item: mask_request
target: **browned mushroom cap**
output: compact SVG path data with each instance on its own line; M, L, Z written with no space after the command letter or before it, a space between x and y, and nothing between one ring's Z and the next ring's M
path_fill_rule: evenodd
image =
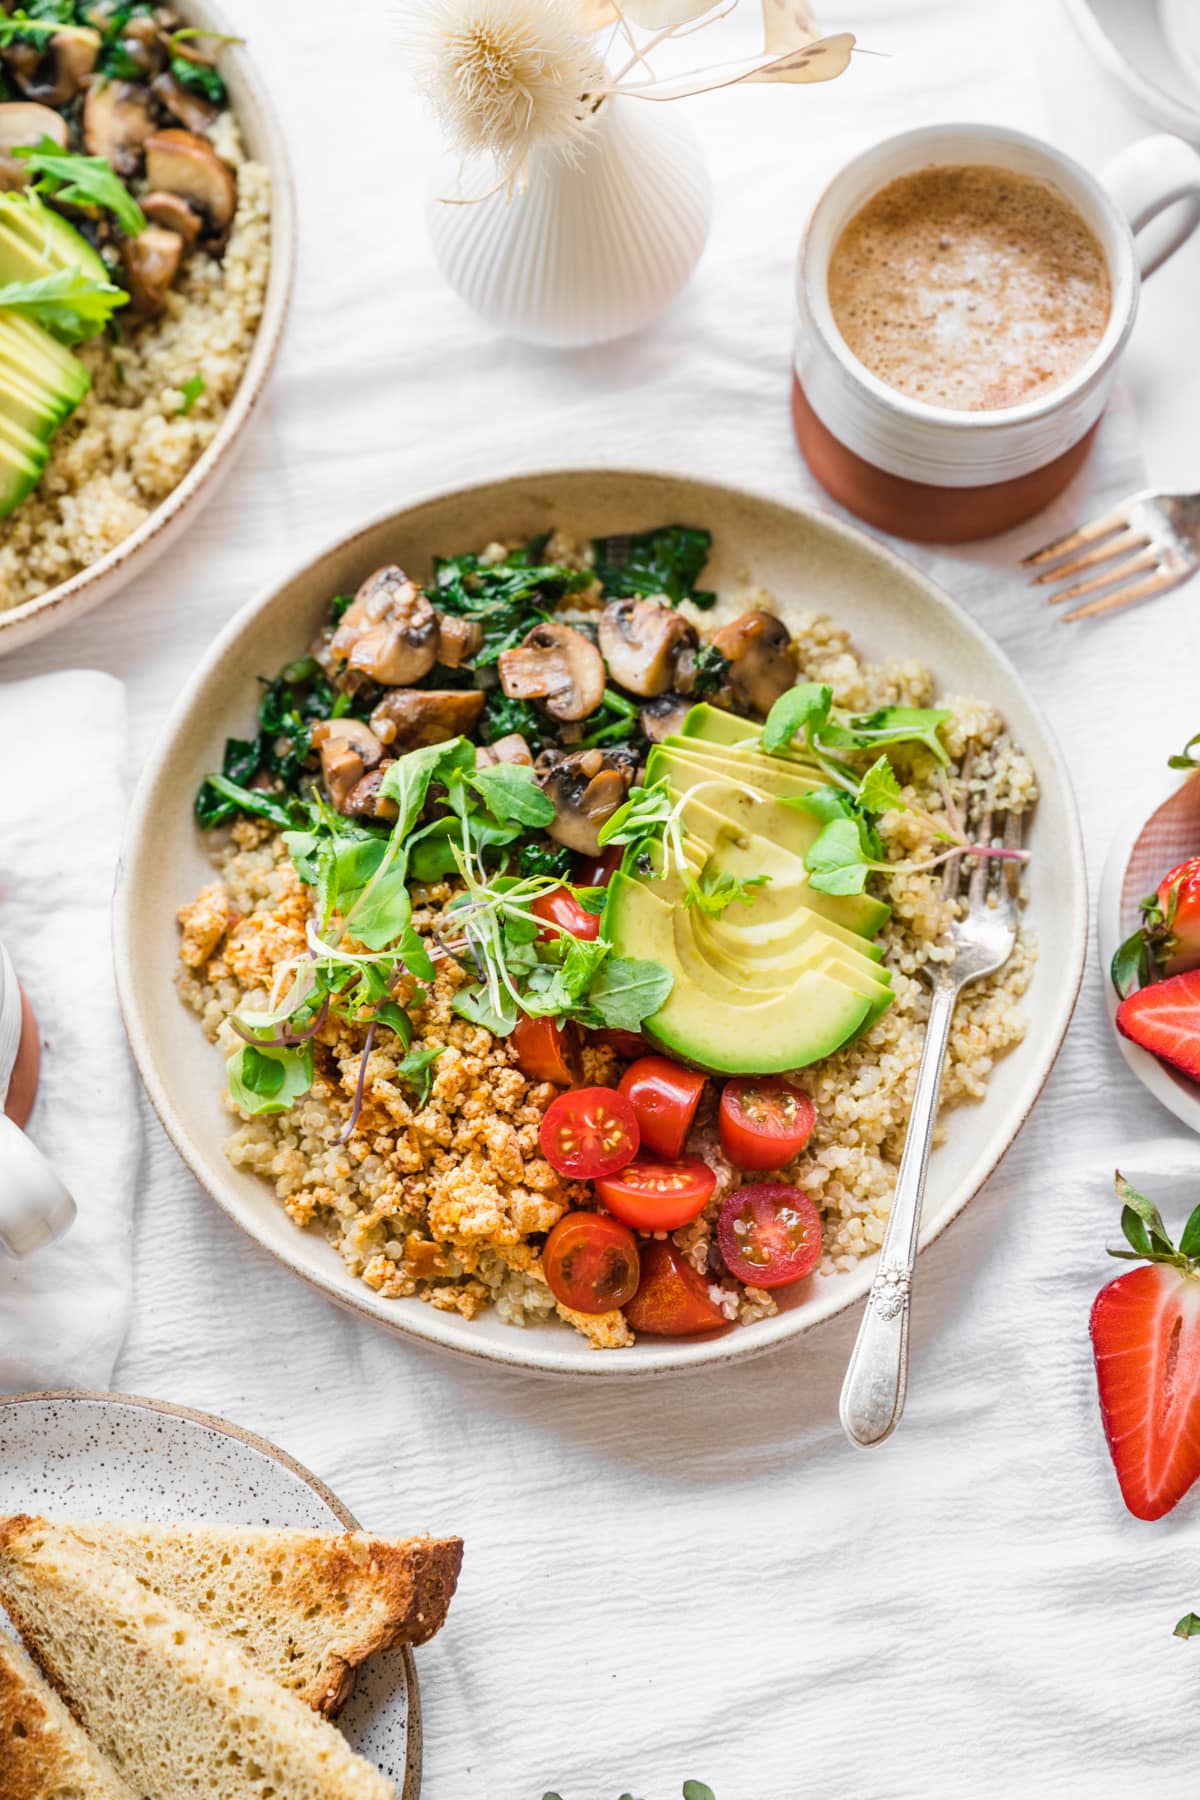
M233 172L208 141L187 131L170 129L152 133L145 141L147 179L151 188L165 190L181 196L204 218L211 232L218 236L226 231L232 222L237 202L237 187Z
M184 84L168 69L154 76L150 84L152 91L161 104L190 132L203 134L209 130L219 115L219 109L203 96Z
M397 750L406 750L442 742L470 732L478 721L486 697L480 690L429 690L395 689L384 696L370 716L371 728L382 743Z
M672 683L676 660L683 650L694 647L698 640L696 629L672 608L657 601L628 598L608 602L601 614L598 631L599 646L613 679L631 693L648 697L663 693Z
M13 42L8 49L6 61L17 85L27 98L56 107L64 106L77 97L95 67L102 41L99 32L87 27L64 27L43 44Z
M494 766L503 763L532 767L534 761L532 753L524 737L518 733L511 733L496 739L492 744L476 747L475 760L477 768Z
M331 801L337 810L345 812L349 797L366 772L380 764L384 754L383 744L372 730L361 720L347 717L320 721L312 728L311 741L319 751L323 778Z
M394 759L388 759L363 776L350 791L341 809L346 816L372 818L389 821L398 817L399 808L395 800L380 795L379 788Z
M154 130L149 90L140 84L122 80L103 80L90 85L83 104L82 129L85 149L91 155L107 158L119 176L128 177L137 173L141 165L143 147Z
M375 571L362 583L331 640L329 654L333 666L358 671L385 686L405 686L420 680L432 669L438 655L438 617L428 599L399 568L391 564Z
M605 690L605 666L599 651L589 639L572 627L552 621L542 621L527 634L521 646L499 653L498 665L502 689L508 697L540 700L545 711L560 721L583 720L599 707Z
M140 203L143 213L152 223L177 233L183 240L185 248L191 248L199 237L203 224L201 218L181 196L164 191L154 191L141 198Z
M68 125L62 115L49 107L29 101L0 102L0 189L11 190L25 187L31 178L28 164L10 153L18 147L36 146L48 135L62 151L67 149L69 141Z
M741 615L715 632L711 642L728 661L727 678L735 701L752 711L765 716L779 697L796 682L797 652L787 628L774 614L756 608Z
M150 225L137 236L124 238L121 243L121 258L131 298L130 312L141 318L155 317L164 310L167 293L178 271L184 247L184 239L177 233L157 225Z
M599 831L626 799L636 771L636 758L628 751L595 747L563 756L542 754L536 766L541 787L555 804L555 818L546 828L548 835L568 848L585 855L599 854Z
M477 654L483 643L483 626L478 622L451 615L439 614L439 634L438 661L446 667L457 668Z
M651 743L661 743L667 736L679 734L685 719L693 704L691 700L672 692L667 692L656 697L641 709L639 717L643 733Z

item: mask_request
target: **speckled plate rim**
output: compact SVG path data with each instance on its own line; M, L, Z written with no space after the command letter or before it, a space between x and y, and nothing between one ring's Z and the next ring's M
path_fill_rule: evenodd
M1199 775L1172 772L1153 791L1143 795L1120 820L1105 861L1098 890L1096 945L1106 1010L1120 1055L1135 1078L1186 1127L1200 1134L1200 1089L1176 1077L1155 1057L1118 1031L1115 1022L1118 1000L1109 972L1112 958L1123 940L1122 899L1126 873L1137 841L1151 816L1188 780L1200 779Z
M279 1465L308 1486L349 1532L362 1530L360 1522L322 1480L288 1453L261 1436L227 1420L186 1406L118 1392L83 1390L43 1390L0 1396L0 1421L7 1409L28 1404L57 1404L83 1402L127 1406L184 1420L238 1441ZM405 1775L398 1800L419 1800L423 1752L423 1732L419 1683L411 1648L401 1647L407 1687L407 1726Z
M136 530L91 565L36 597L0 613L0 657L17 650L83 616L148 569L182 535L229 474L272 371L285 327L293 285L295 253L295 206L291 173L282 128L265 86L247 49L237 42L226 49L223 63L238 124L254 157L268 165L272 181L271 258L264 307L252 350L237 390L212 441L184 477ZM180 0L187 17L201 27L225 35L234 35L229 19L212 0Z
M1163 128L1193 140L1200 139L1200 99L1194 107L1169 92L1128 58L1109 35L1089 0L1063 0L1063 5L1083 43L1106 74L1146 117ZM1154 30L1169 43L1160 23L1152 22L1141 27L1148 33ZM1152 10L1157 10L1157 0L1152 0Z
M639 1356L591 1352L584 1361L543 1346L522 1348L522 1340L533 1335L513 1326L501 1342L464 1342L450 1337L441 1314L426 1306L402 1317L315 1270L303 1266L295 1253L275 1246L247 1215L232 1183L210 1173L174 1103L138 1000L139 936L134 922L137 883L128 872L146 848L142 840L170 749L204 688L261 610L326 559L346 554L375 531L429 505L489 493L606 477L635 482L654 480L721 492L728 499L790 513L875 559L949 613L983 658L1003 671L1040 729L1047 759L1037 770L1043 793L1052 774L1063 813L1064 838L1059 847L1067 903L1059 908L1073 952L1055 972L1058 999L1042 1042L1017 1046L1012 1055L1030 1057L1019 1115L977 1163L937 1222L922 1225L918 1247L922 1252L949 1226L995 1173L1042 1094L1074 1014L1087 958L1089 907L1086 864L1078 809L1066 760L1040 706L1010 659L971 616L922 571L864 531L814 507L689 471L598 464L590 467L532 470L421 491L374 515L357 529L310 555L240 608L218 635L179 696L147 760L132 800L117 870L112 917L114 966L123 1022L139 1075L163 1128L197 1181L257 1246L341 1307L401 1338L413 1338L455 1355L561 1379L641 1380L676 1375L757 1357L862 1303L872 1281L878 1257L866 1257L836 1296L710 1337L669 1341Z

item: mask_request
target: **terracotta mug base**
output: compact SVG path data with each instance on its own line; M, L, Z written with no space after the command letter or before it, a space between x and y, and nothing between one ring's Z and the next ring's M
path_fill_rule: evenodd
M953 544L971 542L1009 529L1038 513L1068 485L1086 458L1097 427L1093 426L1079 442L1046 466L1011 480L982 486L946 488L908 480L880 469L846 448L815 415L797 378L793 378L792 410L796 437L809 467L830 496L872 526L914 542Z
M37 1092L40 1069L40 1047L37 1026L29 1000L22 989L22 1031L17 1055L4 1104L4 1112L20 1128L24 1129L32 1112Z

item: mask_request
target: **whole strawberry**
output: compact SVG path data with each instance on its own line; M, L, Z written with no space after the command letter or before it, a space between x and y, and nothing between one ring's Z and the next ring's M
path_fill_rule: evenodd
M1146 1521L1160 1518L1175 1506L1200 1475L1200 1206L1189 1217L1176 1250L1155 1205L1117 1173L1116 1191L1123 1204L1122 1229L1131 1249L1110 1249L1110 1255L1146 1265L1124 1273L1103 1288L1093 1304L1090 1324L1103 1424L1122 1495L1131 1514Z
M1200 967L1200 855L1179 864L1165 876L1154 893L1141 903L1143 923L1119 948L1112 959L1111 974L1116 989L1123 999L1139 984L1144 986L1163 977Z

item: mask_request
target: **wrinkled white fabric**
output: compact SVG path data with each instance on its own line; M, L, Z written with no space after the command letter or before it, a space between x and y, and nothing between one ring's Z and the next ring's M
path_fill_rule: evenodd
M42 1082L28 1134L73 1192L80 1212L68 1236L25 1261L0 1256L0 1391L107 1385L128 1322L131 1282L133 1201L141 1146L135 1083L121 1028L111 968L109 910L123 812L126 733L124 693L118 680L97 670L72 670L0 686L0 931L38 1018L42 1048Z
M637 1390L561 1385L444 1359L351 1320L245 1241L185 1173L143 1103L146 1157L137 1189L134 1316L113 1379L124 1388L215 1410L272 1437L318 1472L371 1527L457 1529L468 1542L463 1580L447 1630L419 1655L430 1800L676 1799L685 1777L705 1778L721 1800L1142 1799L1186 1787L1200 1648L1171 1639L1174 1620L1200 1601L1196 1497L1155 1527L1124 1514L1100 1437L1086 1324L1117 1221L1110 1176L1118 1160L1179 1218L1200 1152L1129 1077L1111 1039L1093 957L1072 1036L1037 1111L998 1176L921 1263L909 1411L898 1437L868 1456L842 1441L835 1402L856 1322L847 1318L764 1361ZM1097 159L1133 133L1048 0L831 0L822 13L876 51L830 88L727 92L687 106L708 144L717 197L713 238L693 284L661 322L625 344L549 355L495 336L449 294L432 265L423 224L423 185L436 137L416 106L380 0L342 0L337 8L230 0L279 102L295 159L302 236L295 311L275 381L233 479L171 558L98 613L0 671L0 711L17 676L88 662L125 679L139 756L206 642L237 604L366 516L433 487L522 467L624 462L726 476L790 500L815 497L792 441L787 411L792 260L802 221L823 180L861 143L926 119L972 116L1035 125ZM1062 737L1078 788L1095 875L1116 817L1197 724L1200 608L1191 589L1091 630L1060 627L1016 576L1017 553L1142 482L1134 422L1123 403L1110 414L1087 472L1047 518L986 549L912 554L968 606L1018 663ZM1129 365L1136 399L1170 413L1173 363L1195 357L1195 335L1164 342L1172 268L1155 277ZM124 1065L113 1053L92 1068L108 1123L83 1144L97 1176L118 1166L115 1135L133 1119ZM66 788L41 822L40 854L69 866L81 820ZM75 1008L47 994L42 1025L57 1038L75 1029Z

